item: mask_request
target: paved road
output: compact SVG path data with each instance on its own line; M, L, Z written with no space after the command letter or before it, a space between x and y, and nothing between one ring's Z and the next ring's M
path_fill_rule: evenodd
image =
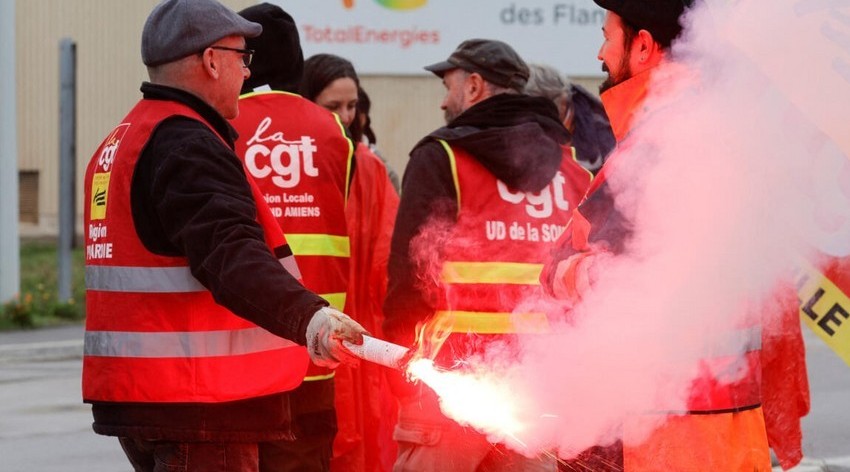
M96 435L92 432L90 408L80 401L80 359L31 362L0 362L0 470L11 472L65 472L74 471L105 472L132 471L116 439Z
M0 334L0 470L7 472L37 471L41 472L70 471L105 472L130 471L116 439L94 435L91 429L91 416L89 407L80 401L80 360L82 329L79 325L61 328ZM850 472L850 369L819 340L807 332L806 338L813 411L803 420L805 461L794 472Z

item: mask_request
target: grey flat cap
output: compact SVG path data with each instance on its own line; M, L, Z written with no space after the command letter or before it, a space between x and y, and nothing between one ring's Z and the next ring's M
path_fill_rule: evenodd
M429 71L440 77L444 76L447 71L458 68L471 72L479 73L485 80L499 86L512 88L520 92L525 86L529 77L529 69L527 65L511 46L501 41L485 39L470 39L461 43L447 60L424 67L424 69Z
M148 66L154 66L170 62L199 52L224 37L234 35L250 38L259 36L263 30L261 25L247 20L215 0L164 0L155 7L147 19L142 34L141 50L143 63Z

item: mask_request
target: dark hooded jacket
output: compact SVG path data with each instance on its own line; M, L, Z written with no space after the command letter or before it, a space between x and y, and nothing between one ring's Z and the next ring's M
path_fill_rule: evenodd
M538 192L550 183L561 165L561 146L569 141L569 134L559 120L557 109L551 101L544 98L512 94L498 94L472 106L446 126L438 129L420 141L413 149L403 177L401 199L393 235L388 271L389 275L388 292L384 307L386 334L397 343L411 345L416 324L432 316L436 308L426 295L418 274L417 262L410 257L410 241L418 235L426 224L435 219L455 220L459 208L448 156L438 140L443 140L468 152L496 177L515 191Z
M615 139L606 113L599 98L596 97L579 85L571 84L570 89L571 102L574 110L574 128L571 140L571 144L576 150L578 160L581 165L595 174L599 171L603 164L605 159L615 146Z
M256 51L250 68L252 74L243 84L242 93L248 93L259 87L267 85L273 90L297 93L302 77L304 60L297 27L292 17L278 6L267 3L261 3L244 9L239 12L240 16L263 26L263 34L253 38L246 38L246 48Z

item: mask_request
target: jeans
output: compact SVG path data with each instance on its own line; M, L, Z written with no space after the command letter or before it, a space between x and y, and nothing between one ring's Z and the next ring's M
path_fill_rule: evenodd
M235 443L179 442L151 441L126 438L121 437L119 441L132 466L136 472L188 472L192 471L205 472L258 472L259 468L258 455L258 447L256 443Z
M321 380L306 381L290 393L289 397L295 440L287 440L259 443L260 472L326 472L330 470L330 463L333 452L333 444L337 429L336 413L334 407L334 378Z

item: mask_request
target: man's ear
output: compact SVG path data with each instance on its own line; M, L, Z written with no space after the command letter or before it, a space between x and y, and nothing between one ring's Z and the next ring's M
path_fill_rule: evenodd
M464 94L468 103L474 104L486 98L487 91L485 81L481 75L477 73L472 73L467 76L464 86Z
M208 48L203 51L202 56L202 62L205 72L210 76L215 79L219 78L220 73L219 69L220 65L217 60L216 56L211 48Z
M644 64L653 57L656 52L658 45L648 30L640 29L634 39L632 54L641 64Z

